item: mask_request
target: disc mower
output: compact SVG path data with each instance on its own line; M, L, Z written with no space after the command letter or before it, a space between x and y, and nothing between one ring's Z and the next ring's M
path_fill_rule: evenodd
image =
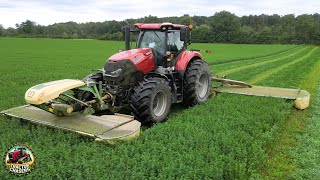
M270 96L295 100L295 106L300 109L308 108L309 102L309 93L303 90L253 86L249 85L244 82L232 80L211 75L209 66L199 51L193 50L189 51L186 47L190 44L191 30L190 26L168 23L140 24L134 24L136 30L131 30L128 24L123 29L126 49L109 57L104 67L80 80L67 79L54 81L36 85L27 90L25 94L25 100L29 104L0 112L5 115L22 119L32 122L79 133L96 139L113 143L118 140L129 139L139 134L141 122L151 121L157 123L165 121L173 103L181 103L187 106L192 106L206 102L212 92L219 92L263 96ZM130 32L137 32L136 49L130 49ZM211 81L220 82L221 86L211 87ZM129 115L120 113L124 108L129 109Z

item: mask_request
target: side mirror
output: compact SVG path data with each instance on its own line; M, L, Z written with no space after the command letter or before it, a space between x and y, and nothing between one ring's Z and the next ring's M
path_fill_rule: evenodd
M186 27L182 27L180 30L180 40L185 42L188 43L189 43L190 37L190 32L188 28Z

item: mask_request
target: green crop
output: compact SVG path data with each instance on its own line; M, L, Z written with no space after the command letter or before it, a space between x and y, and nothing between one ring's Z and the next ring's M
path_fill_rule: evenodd
M220 73L223 74L229 74L241 71L245 69L251 68L255 68L270 63L276 62L281 60L290 58L295 55L308 48L309 47L305 47L303 48L294 48L287 51L275 54L276 55L265 56L257 58L252 58L241 60L241 62L237 61L234 61L226 63L215 65L212 66L212 69L216 71L222 70L220 69L226 70Z
M47 128L0 117L0 153L5 152L7 148L16 143L25 144L35 152L37 163L35 169L25 178L34 179L133 179L154 178L169 179L177 178L184 179L240 179L274 177L269 174L265 174L265 166L270 159L270 152L290 115L296 112L293 107L293 102L280 99L227 94L219 94L218 96L210 98L207 103L189 109L175 104L167 122L144 128L139 137L129 142L124 142L113 146L82 137L74 133L67 133L60 130ZM80 79L91 73L91 69L101 68L109 57L123 47L123 43L107 41L85 40L18 39L0 39L0 93L0 110L6 109L24 104L24 93L30 87L37 84L53 80L71 78ZM211 70L216 74L222 75L225 71L234 79L256 82L256 84L296 88L302 85L305 78L315 78L308 73L314 71L314 66L319 60L320 51L312 46L272 45L239 45L217 44L194 44L189 48L200 49L212 49L214 54L204 54L205 59L212 65ZM319 114L319 109L313 109L310 115L314 123ZM7 178L14 178L9 173L1 168L0 177ZM300 155L296 164L304 165L303 159ZM302 167L293 177L301 177ZM302 135L299 139L300 144L307 137ZM312 81L309 87L316 87L316 81ZM320 136L313 128L310 133ZM308 158L313 157L308 153ZM302 147L308 146L302 143Z
M299 133L295 134L294 138L298 142L297 147L290 150L290 156L293 157L294 161L296 165L296 169L290 176L290 178L295 179L316 179L320 178L320 168L319 170L320 159L319 155L320 143L319 139L320 135L320 130L319 132L320 124L320 114L319 110L320 104L320 84L317 86L312 86L312 84L320 83L319 82L320 71L319 73L320 65L320 60L315 65L313 71L312 69L307 77L310 81L304 81L302 85L303 87L308 89L313 94L312 105L309 111L311 115L307 118L303 119L305 123L306 128Z
M260 57L264 57L268 56L273 55L287 51L297 47L298 46L292 45L255 45L245 44L241 45L233 44L208 44L194 43L196 44L191 44L191 45L189 49L208 50L212 50L212 54L203 54L204 57L209 63L214 65L228 62L239 61L246 59L251 59Z

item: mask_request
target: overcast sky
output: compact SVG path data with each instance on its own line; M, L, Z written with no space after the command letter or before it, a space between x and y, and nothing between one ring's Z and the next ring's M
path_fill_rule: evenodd
M75 21L76 22L94 22L110 20L123 20L129 18L137 18L151 15L160 17L177 16L181 16L185 14L194 15L212 16L216 12L227 10L239 16L261 14L280 14L278 15L293 14L298 15L307 13L308 14L319 13L320 9L320 0L310 0L306 1L300 0L191 0L133 0L129 1L121 0L0 0L0 23L5 27L14 27L16 23L20 23L28 19L36 22L41 25L46 25L61 22Z

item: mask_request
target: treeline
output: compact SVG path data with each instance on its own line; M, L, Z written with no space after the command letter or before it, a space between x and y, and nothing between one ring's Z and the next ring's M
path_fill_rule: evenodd
M265 44L274 43L297 44L320 44L320 16L318 13L314 14L305 14L297 16L292 14L281 16L276 14L272 15L252 15L239 17L227 11L221 11L209 17L203 16L192 16L186 15L179 17L169 17L159 18L155 16L149 16L137 19L126 19L132 25L135 23L156 23L169 22L183 24L192 24L194 28L192 32L192 41L196 42L211 43L215 42L222 43L234 43ZM120 21L90 22L86 23L66 22L68 23L57 23L52 25L44 26L40 25L32 21L28 20L19 24L16 24L16 28L9 28L5 29L0 24L0 36L19 37L35 37L75 39L82 38L108 40L122 40L122 35L121 28L125 24Z

